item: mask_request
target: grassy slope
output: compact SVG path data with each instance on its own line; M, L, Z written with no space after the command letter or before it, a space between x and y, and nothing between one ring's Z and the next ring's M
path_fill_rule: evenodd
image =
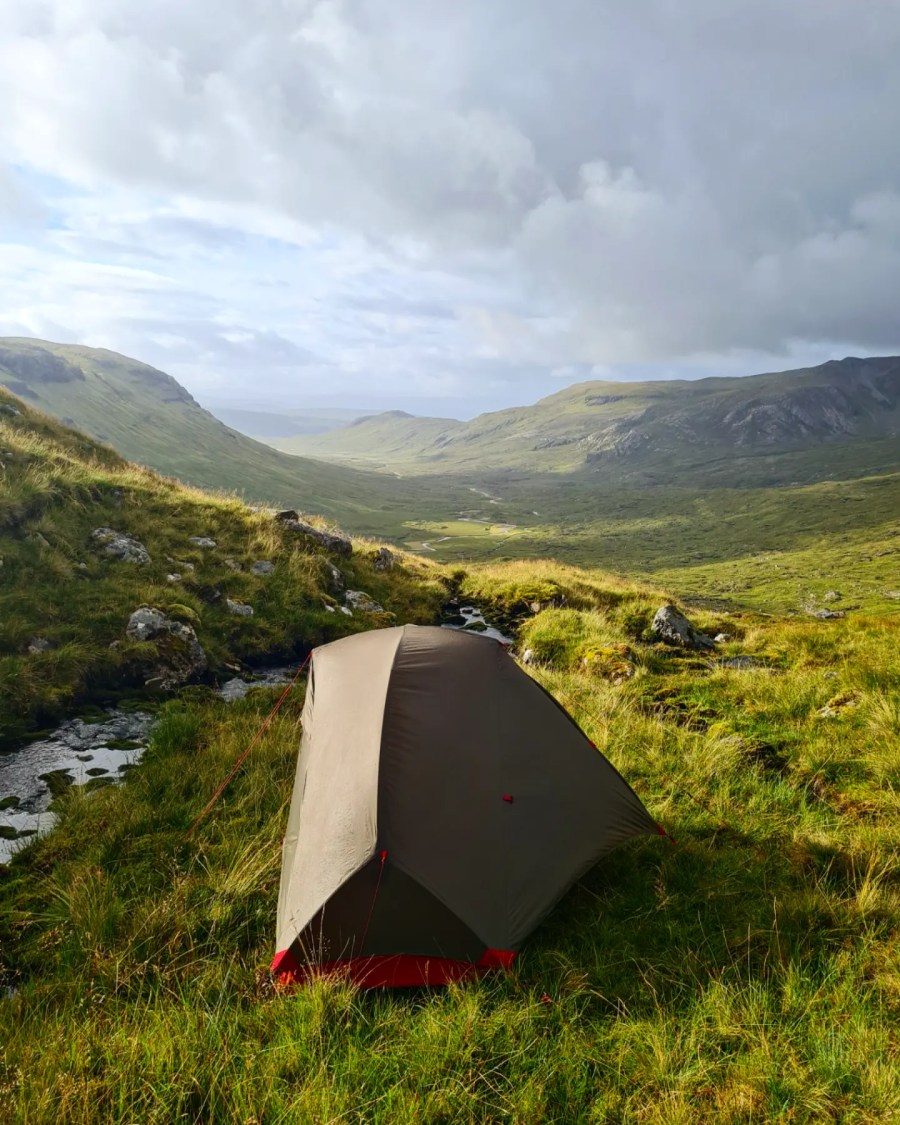
M698 615L700 625L733 633L729 651L756 655L762 666L734 672L645 643L646 618L659 595L594 572L524 563L479 567L460 577L464 592L509 613L526 600L569 600L528 619L520 637L543 661L533 672L575 716L679 842L645 839L615 853L579 883L529 942L513 974L421 995L362 995L333 982L278 996L269 984L281 834L294 770L302 690L298 690L217 809L191 842L184 831L272 703L259 694L234 705L197 697L167 704L145 763L119 787L64 796L60 830L23 853L0 886L0 963L17 993L0 1002L0 1110L10 1122L533 1122L698 1125L708 1122L883 1122L900 1115L900 906L896 790L900 783L899 636L896 618L791 625L740 615ZM631 664L634 676L616 686L607 657Z
M170 377L144 364L106 350L6 338L0 339L0 381L30 404L113 446L121 455L196 486L226 490L246 499L315 510L346 525L361 534L379 534L396 526L404 512L422 509L421 491L412 484L353 469L282 454L227 427L202 408ZM46 353L62 361L49 381L41 375ZM429 505L439 505L443 490L433 485L423 491ZM22 369L22 362L32 359L33 370Z
M123 461L112 450L23 407L0 388L0 459L3 463L0 512L2 566L0 592L0 740L50 721L78 699L98 696L123 683L140 682L141 646L123 639L128 616L137 606L180 607L178 612L192 620L216 673L237 660L296 652L299 643L312 644L365 626L362 620L328 612L325 558L284 535L268 515L254 512L235 499L203 493ZM412 559L386 576L372 571L370 545L358 542L354 558L340 563L349 586L366 589L403 620L430 620L447 592L422 562ZM152 565L140 567L108 558L91 545L90 533L102 525L136 536L149 550ZM228 597L253 605L253 618L232 617L224 602ZM272 560L277 566L271 577L258 577L248 572L250 562ZM53 651L28 654L28 643L35 634L53 643ZM190 536L211 536L219 546L212 552L190 544ZM166 575L180 571L183 581L169 585ZM241 573L228 568L226 558L241 566ZM192 573L182 563L194 563Z

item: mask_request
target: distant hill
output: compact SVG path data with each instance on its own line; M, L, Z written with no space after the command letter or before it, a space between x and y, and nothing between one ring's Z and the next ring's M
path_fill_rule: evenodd
M29 404L113 447L122 456L199 487L233 491L248 500L282 505L320 512L359 533L378 534L386 524L391 529L412 505L411 486L383 476L285 454L234 431L201 407L177 381L162 371L112 351L19 338L0 338L0 384ZM382 513L394 513L385 521Z
M321 435L276 442L280 449L334 459L348 459L396 469L441 473L520 469L587 474L605 483L668 486L674 482L699 487L780 485L889 471L900 463L900 356L833 361L811 368L739 378L716 378L635 383L591 382L577 384L529 406L484 414L470 421L411 417L398 411L378 415Z
M210 410L220 421L241 433L256 439L282 438L323 433L335 428L349 424L366 414L364 410L333 407L325 408L295 408L277 412L224 406L218 406L214 404Z

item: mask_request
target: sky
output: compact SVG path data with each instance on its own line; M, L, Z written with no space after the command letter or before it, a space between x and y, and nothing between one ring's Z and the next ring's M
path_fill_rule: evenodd
M581 379L668 378L783 370L846 355L900 353L900 0L327 0L0 0L0 332L115 349L171 372L205 405L289 407L340 405L465 415L536 399Z

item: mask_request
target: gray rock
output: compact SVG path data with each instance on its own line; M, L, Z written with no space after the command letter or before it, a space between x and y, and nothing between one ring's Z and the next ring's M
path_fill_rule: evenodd
M158 609L144 606L133 612L126 627L126 634L133 639L144 642L150 642L156 645L156 659L152 662L146 682L166 690L181 686L208 668L208 660L193 628L189 625L173 620Z
M345 581L341 571L331 561L325 561L325 568L329 589L336 594L344 591L345 587Z
M663 642L691 650L708 650L714 648L715 643L710 637L696 629L689 621L675 606L670 604L660 608L654 616L651 626L651 632Z
M55 647L47 638L36 636L30 639L27 646L27 652L30 654L37 654L50 651Z
M740 654L736 656L719 659L716 663L718 667L739 670L746 670L755 668L766 667L765 662L751 655Z
M249 617L254 615L253 607L241 602L226 598L226 604L230 613L237 616L244 616Z
M370 595L363 591L347 590L344 596L345 606L351 609L366 613L381 613L385 612L383 607L372 599Z
M531 665L535 663L535 656L534 651L530 648L526 648L523 653L521 659L521 663L524 665Z
M353 612L347 605L343 605L339 607L339 608L342 613L348 616L353 616Z
M178 573L171 573L166 575L167 583L173 584L177 583L181 581L181 575Z
M381 547L375 554L373 561L373 568L377 571L383 572L392 570L396 560L394 555L390 550L385 547Z
M324 607L327 612L333 613L336 611L334 606L327 603L323 603Z
M217 545L215 541L209 537L199 536L189 537L189 542L202 549L210 550L215 549Z
M832 610L823 608L816 610L808 610L808 615L816 619L823 620L840 619L845 617L845 612Z
M225 558L224 561L224 565L229 569L235 572L240 572L242 568L240 564L236 560L232 558Z
M94 530L91 535L91 539L102 547L105 554L117 559L141 565L149 564L151 560L148 552L144 545L137 540L129 536L110 528L102 527Z
M282 510L275 513L273 518L278 522L286 522L299 521L299 513L295 510Z
M26 540L43 548L49 548L51 543L40 532L32 531L26 534Z
M733 639L732 635L722 632L715 636L714 641L718 644L725 643Z
M833 602L841 599L841 593L835 590L828 590L823 595L823 600L829 602Z
M9 416L21 416L22 411L10 404L6 403L0 405L0 413Z
M270 561L261 560L253 563L250 568L251 572L255 575L262 576L267 576L272 574L275 569L275 565Z
M346 535L321 531L298 519L283 518L279 520L283 527L290 532L322 547L326 550L342 557L350 557L352 553L352 542ZM279 513L279 517L285 516L285 513Z

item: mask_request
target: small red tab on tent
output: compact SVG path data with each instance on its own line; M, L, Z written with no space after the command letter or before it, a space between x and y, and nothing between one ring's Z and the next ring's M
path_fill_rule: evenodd
M514 799L512 795L503 795L502 800L507 803L513 803Z
M552 1004L553 1000L551 996L547 993L543 992L540 998L540 1002L543 1004Z
M658 823L656 825L657 833L662 836L669 839L674 846L676 843L675 839Z
M491 949L486 949L484 953L476 964L479 969L510 969L517 952L509 950Z
M382 850L380 854L380 859L382 863L384 863L386 859L388 854L387 850Z

